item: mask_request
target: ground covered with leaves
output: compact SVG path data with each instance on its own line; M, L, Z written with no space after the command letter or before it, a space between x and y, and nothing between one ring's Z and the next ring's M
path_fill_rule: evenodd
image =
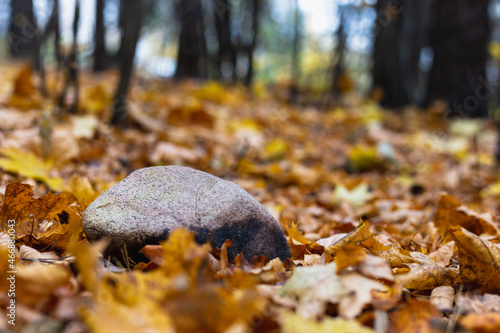
M225 87L215 82L163 82L151 79L136 79L128 105L130 120L125 130L108 126L116 73L94 74L82 73L78 114L70 115L54 107L54 96L41 97L35 77L20 66L1 67L3 80L0 87L0 220L1 226L0 328L20 332L44 331L57 332L333 332L500 332L500 249L499 214L500 178L494 162L496 134L490 123L468 119L447 119L443 106L436 104L427 110L407 109L397 113L381 110L374 101L344 95L342 106L319 110L313 107L293 107L286 102L286 87ZM105 266L99 254L105 243L88 244L81 223L84 210L98 195L136 169L147 166L183 164L238 183L267 208L283 227L293 254L284 264L278 259L258 257L248 262L240 256L230 263L227 258L228 241L218 250L194 242L193 234L181 229L173 232L164 244L147 246L141 251L151 262L135 263L119 268ZM61 90L55 75L48 80L48 92ZM15 300L15 327L8 322L12 320L12 300Z

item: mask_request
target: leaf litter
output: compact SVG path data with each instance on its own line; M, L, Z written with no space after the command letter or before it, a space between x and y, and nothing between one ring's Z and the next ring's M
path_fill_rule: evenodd
M446 121L438 105L426 110L408 108L398 115L381 109L373 102L352 97L348 105L325 111L291 106L279 101L280 87L256 88L254 95L240 87L229 88L218 83L194 83L142 82L130 97L131 126L125 130L106 126L110 117L111 85L101 85L90 73L82 73L82 100L77 115L61 115L51 109L52 101L43 99L32 85L28 68L8 69L3 83L12 85L10 96L1 99L0 128L1 225L0 250L3 258L8 258L8 220L16 220L15 246L17 330L36 326L58 332L86 331L161 332L296 332L300 331L373 332L497 332L500 327L500 263L498 206L500 176L492 164L494 153L494 128L486 122ZM149 165L184 164L239 183L269 209L284 229L293 255L286 263L274 258L255 258L247 263L240 255L230 262L227 257L228 241L219 250L195 243L192 233L179 229L160 245L149 244L141 252L151 261L113 268L99 253L105 244L88 244L80 224L84 210L98 195L136 169ZM0 329L7 329L8 279L9 262L2 259Z

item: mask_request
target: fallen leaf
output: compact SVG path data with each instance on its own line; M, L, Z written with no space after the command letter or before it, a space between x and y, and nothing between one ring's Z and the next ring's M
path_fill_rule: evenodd
M448 229L450 234L453 238L458 248L460 274L466 279L472 287L480 287L483 292L496 292L500 291L500 248L495 244L483 239L476 235L459 226L453 226Z
M51 177L50 175L53 170L53 161L45 161L40 158L31 152L25 152L12 148L0 148L0 154L4 155L4 158L0 158L0 168L2 168L6 171L16 173L22 176L37 179L47 184L51 189L59 191L63 183L62 179L58 177Z

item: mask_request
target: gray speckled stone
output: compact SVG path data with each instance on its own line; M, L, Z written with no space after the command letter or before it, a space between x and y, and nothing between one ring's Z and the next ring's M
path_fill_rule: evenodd
M91 241L106 237L112 240L104 255L122 259L121 249L126 246L130 257L137 258L136 254L145 244L154 244L167 238L169 231L179 227L184 227L194 232L199 244L211 240L213 245L220 247L228 237L234 245L227 250L231 259L238 253L242 252L247 260L257 255L264 255L271 259L278 257L283 261L290 256L290 250L284 234L275 219L262 205L237 184L191 168L179 166L161 166L139 169L102 194L88 206L83 218L83 225L87 238Z

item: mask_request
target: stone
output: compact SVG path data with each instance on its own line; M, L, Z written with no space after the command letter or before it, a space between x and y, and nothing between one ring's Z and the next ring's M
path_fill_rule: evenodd
M103 193L87 207L83 217L83 225L87 238L92 241L108 237L110 243L104 255L120 262L123 258L123 251L126 246L128 256L133 259L140 259L137 254L142 247L148 244L156 244L167 238L170 231L183 226L195 234L195 240L201 244L211 241L213 247L221 247L227 238L235 245L228 248L228 254L231 259L241 252L247 260L258 255L264 255L270 259L278 258L283 261L291 256L287 241L279 225L268 210L236 183L224 180L207 173L187 167L171 165L139 169Z

